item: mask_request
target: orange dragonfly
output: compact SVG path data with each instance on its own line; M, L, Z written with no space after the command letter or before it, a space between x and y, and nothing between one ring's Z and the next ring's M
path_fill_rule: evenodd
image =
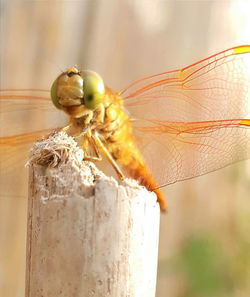
M140 183L156 193L162 210L167 209L160 188L173 183L205 174L223 167L235 162L249 158L250 154L250 45L236 47L223 51L184 68L146 77L133 83L118 93L104 86L102 79L92 71L79 71L75 68L70 69L59 76L52 85L51 93L52 101L57 108L62 110L70 116L69 126L80 127L91 134L84 134L92 145L96 145L111 162L120 176L124 177L117 164L122 166L130 177L138 178ZM52 109L53 105L49 96L39 95L33 95L43 93L47 90L29 89L23 90L1 89L1 99L3 104L2 113L9 113L21 109L38 110L41 115L44 110ZM48 133L51 129L38 130L16 135L5 135L0 138L1 147L4 151L5 161L3 166L8 170L11 158L17 152L22 159L23 147ZM32 95L26 95L21 92L32 92Z

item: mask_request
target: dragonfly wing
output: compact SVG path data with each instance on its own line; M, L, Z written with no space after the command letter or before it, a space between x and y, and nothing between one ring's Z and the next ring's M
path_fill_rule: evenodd
M27 170L25 170L25 163L27 162L29 150L33 142L47 135L59 126L63 126L66 122L61 112L56 110L48 96L48 92L44 90L37 90L0 89L0 128L2 126L0 138L0 166L1 174L0 183L1 193L0 197L12 197L16 196L16 188L21 189L24 183L21 177L27 177ZM38 130L42 128L43 126L43 130Z
M1 191L0 198L23 198L23 193L17 196L16 188L20 188L23 184L23 180L27 178L27 170L25 170L25 164L27 163L28 159L29 150L33 142L42 138L46 136L52 132L56 129L46 129L43 130L26 133L10 136L0 137L0 185ZM25 185L27 188L27 181Z
M250 120L224 120L220 121L194 122L186 122L138 121L134 121L134 130L136 135L138 135L138 145L142 150L147 165L160 186L161 186L202 175L226 166L230 164L250 157Z
M26 133L32 130L34 131L47 128L60 126L66 122L64 114L56 109L51 102L47 94L42 90L38 90L0 89L0 118L1 136L13 135Z
M21 111L47 110L53 110L54 106L51 104L51 100L48 95L48 91L36 89L32 90L22 89L0 89L0 95L1 113L11 113Z
M124 104L133 119L134 129L138 139L138 146L141 148L147 164L160 185L165 185L204 174L216 170L234 162L244 159L249 158L250 122L250 46L240 46L222 52L193 64L185 68L148 77L138 81L131 85L121 93L124 99Z
M250 117L250 46L246 46L236 47L222 52L200 61L182 69L163 73L145 78L136 82L130 86L121 93L125 106L134 118L153 119L158 119L172 121L207 121Z

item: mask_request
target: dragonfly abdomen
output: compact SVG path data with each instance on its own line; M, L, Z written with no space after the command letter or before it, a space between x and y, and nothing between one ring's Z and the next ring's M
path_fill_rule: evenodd
M104 143L109 152L118 165L120 165L129 177L136 179L139 183L147 188L147 189L156 193L161 210L166 210L167 207L166 202L162 193L157 187L157 183L153 178L146 166L143 157L136 144L136 140L133 133L131 121L126 112L122 107L120 97L108 89L108 97L105 99L109 99L111 104L105 107L105 120L103 125L99 126L99 133L102 137Z
M146 166L142 156L136 145L135 140L133 136L130 132L125 130L130 130L128 125L123 125L120 130L116 130L113 136L116 141L113 141L107 145L109 151L115 160L122 168L127 174L130 177L137 180L140 184L144 186L149 190L154 192L157 196L160 207L163 212L167 207L165 199L161 191L159 190L156 182L153 178Z

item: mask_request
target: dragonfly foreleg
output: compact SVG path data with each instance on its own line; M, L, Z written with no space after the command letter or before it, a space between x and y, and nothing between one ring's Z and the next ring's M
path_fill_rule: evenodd
M64 127L60 128L60 132L66 132L72 127L72 123L70 123Z
M86 160L93 161L100 161L102 160L102 156L101 156L97 145L96 144L96 143L92 135L90 134L92 133L87 133L87 135L86 136L89 143L93 149L95 154L97 155L95 156L93 156L85 155L84 159Z
M116 172L118 176L121 180L125 179L125 177L121 170L119 166L113 158L112 156L103 143L97 134L96 132L92 137L92 138L97 146L98 147L101 149L105 156L111 164Z
M82 130L82 132L77 135L74 136L75 139L79 138L83 138L81 145L84 152L84 160L89 161L100 161L102 160L102 156L100 154L97 146L92 136L90 129L86 128ZM93 149L95 156L91 155L89 155L89 145Z

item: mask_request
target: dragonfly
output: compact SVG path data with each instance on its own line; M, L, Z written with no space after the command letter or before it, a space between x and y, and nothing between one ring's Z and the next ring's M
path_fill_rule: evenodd
M139 183L157 195L161 210L166 210L167 205L161 188L173 183L196 177L217 170L235 162L250 158L250 45L242 45L225 50L183 68L145 77L136 81L117 93L105 85L101 77L95 72L88 70L81 71L74 67L60 74L53 83L50 90L28 89L2 89L0 98L7 106L3 112L11 112L16 108L36 109L42 113L44 109L52 107L67 114L69 118L68 124L61 129L67 132L74 130L74 135L81 135L83 148L86 160L97 161L103 157L107 158L121 179L127 176L138 180ZM40 129L19 134L5 135L0 138L0 147L5 149L6 154L13 149L19 154L23 153L21 147L38 139L50 132L50 129ZM90 147L95 152L95 156L89 154ZM21 95L27 91L32 95Z

